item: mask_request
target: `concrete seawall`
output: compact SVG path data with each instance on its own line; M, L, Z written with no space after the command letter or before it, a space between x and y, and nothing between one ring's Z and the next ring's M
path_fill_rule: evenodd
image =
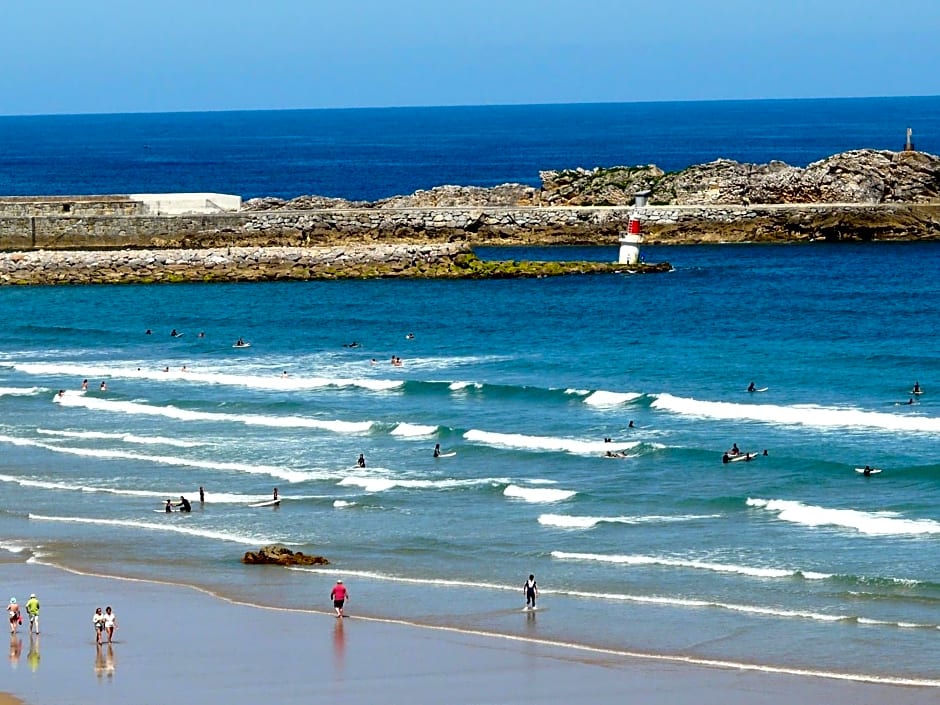
M387 242L427 242L456 241L473 244L615 244L618 231L624 230L634 208L622 206L587 206L579 207L449 207L443 208L276 210L187 215L96 214L0 215L0 251L43 249L192 248L239 246L301 246ZM844 240L940 240L940 204L788 204L737 206L650 206L639 210L646 244L677 244L705 242Z

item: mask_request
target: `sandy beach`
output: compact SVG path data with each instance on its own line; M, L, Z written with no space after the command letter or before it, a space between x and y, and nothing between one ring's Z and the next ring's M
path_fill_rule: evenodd
M538 620L551 620L551 612L521 616L532 637L508 639L357 618L353 582L348 618L340 620L330 615L327 599L308 613L235 604L187 587L77 575L46 566L10 563L0 565L0 575L9 594L24 597L35 591L41 600L42 634L31 639L26 624L10 642L9 673L1 687L15 699L0 700L3 705L20 698L31 705L143 705L181 699L189 702L246 704L268 701L284 704L320 702L433 704L528 703L694 703L698 704L822 702L915 704L936 702L937 689L850 682L786 674L705 667L683 662L638 658L538 643ZM90 618L96 606L112 605L119 619L114 643L97 648Z

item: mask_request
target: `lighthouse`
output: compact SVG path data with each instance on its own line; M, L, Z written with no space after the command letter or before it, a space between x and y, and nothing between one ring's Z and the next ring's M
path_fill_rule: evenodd
M640 259L640 250L639 246L642 241L640 215L640 209L645 206L651 191L640 191L635 196L635 206L628 220L628 227L626 232L621 231L619 239L620 246L618 264L636 265Z

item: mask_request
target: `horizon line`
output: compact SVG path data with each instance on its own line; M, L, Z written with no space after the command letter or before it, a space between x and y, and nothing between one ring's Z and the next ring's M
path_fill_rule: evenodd
M453 104L428 105L346 106L255 108L224 108L139 111L66 112L54 113L0 113L0 119L11 118L114 116L250 113L297 112L332 112L355 111L461 109L476 108L514 108L592 106L736 103L803 102L940 98L940 95L878 95L874 96L844 96L830 97L818 96L755 98L675 99L663 100L607 101L572 102Z

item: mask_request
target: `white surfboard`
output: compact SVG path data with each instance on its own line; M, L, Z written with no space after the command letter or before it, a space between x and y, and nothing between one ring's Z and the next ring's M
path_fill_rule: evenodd
M878 474L882 472L882 469L878 468L871 468L868 474ZM860 468L856 467L855 469L856 473L865 474L865 468Z
M769 387L761 387L763 388L758 388L751 390L752 389L745 390L752 393L755 392L764 392L768 391Z
M248 343L236 344L238 343L232 345L233 348L250 348L252 344Z
M266 501L255 503L248 505L249 507L254 508L273 506L279 505L281 500L279 499L272 499Z
M447 458L455 456L457 454L456 451L449 451L451 452L442 453L435 457L442 458Z
M729 456L729 462L747 461L752 460L760 456L758 453L740 453L733 456Z

